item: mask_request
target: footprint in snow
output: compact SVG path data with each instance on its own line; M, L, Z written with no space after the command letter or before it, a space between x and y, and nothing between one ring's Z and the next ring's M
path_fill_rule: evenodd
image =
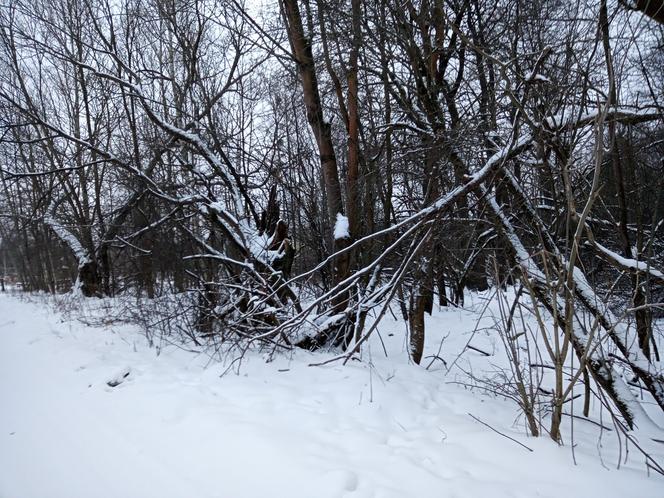
M105 383L110 387L116 387L118 386L130 378L132 371L130 367L126 367L121 370L115 374L115 375Z
M352 492L357 490L359 483L358 475L354 472L349 470L342 470L340 469L327 472L324 476L323 480L327 483L328 487L332 489L336 489L340 491Z

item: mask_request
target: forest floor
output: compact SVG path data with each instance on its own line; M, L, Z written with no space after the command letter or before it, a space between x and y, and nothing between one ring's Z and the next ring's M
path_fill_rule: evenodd
M237 373L203 355L168 346L150 348L136 327L114 323L96 327L66 319L37 298L27 300L3 293L0 297L0 498L199 498L462 497L664 497L664 477L647 471L642 454L618 439L608 416L594 405L592 417L608 429L575 418L572 441L571 417L566 417L563 429L565 444L559 447L547 437L527 437L515 402L465 387L464 372L473 371L475 376L498 373L497 342L488 330L476 329L477 312L484 306L481 296L474 296L467 309L438 309L428 324L429 342L425 355L444 359L450 370L438 358L427 358L421 367L408 363L402 323L389 318L364 353L363 361L312 367L307 364L330 358L333 353L288 352L267 363L261 354L248 354ZM638 441L660 461L664 455L664 445L637 431ZM492 356L470 351L454 362L469 341Z

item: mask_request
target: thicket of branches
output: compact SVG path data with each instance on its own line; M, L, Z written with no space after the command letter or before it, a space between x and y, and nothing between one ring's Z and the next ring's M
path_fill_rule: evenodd
M280 0L257 7L234 0L12 0L0 8L0 263L4 277L30 291L78 292L87 297L130 296L160 329L202 344L281 348L336 346L345 360L357 353L392 305L408 322L411 360L420 363L426 337L425 316L435 305L463 305L464 291L514 285L531 300L555 379L549 433L558 441L561 409L578 381L606 402L628 428L647 418L631 386L664 410L664 381L655 325L664 304L664 34L661 15L649 2L454 0ZM520 357L528 338L514 325L518 301L506 304L503 337L512 362L517 396L527 416L534 411L527 372L533 367ZM576 358L574 372L562 369L570 355ZM533 417L530 432L540 432Z

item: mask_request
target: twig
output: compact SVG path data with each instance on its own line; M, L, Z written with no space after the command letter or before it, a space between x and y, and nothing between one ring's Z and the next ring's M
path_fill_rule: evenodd
M426 356L425 359L433 358L429 364L426 368L427 371L431 366L432 366L435 361L435 360L439 360L443 363L446 368L447 366L447 362L441 357L437 355L428 355L430 356Z
M664 473L661 468L661 467L654 466L654 465L647 461L646 460L646 464L647 468L648 468L655 471L661 475L664 475Z
M468 413L469 416L478 422L484 425L493 431L506 438L518 444L529 451L531 452L535 451L533 449L525 445L519 441L497 430L488 424L484 422L470 413Z
M608 431L612 431L613 429L598 422L589 418L583 417L578 415L572 414L566 412L562 412L562 414L570 417L592 423L593 424L603 429Z
M469 344L465 348L473 350L483 355L488 357L492 355L491 354Z

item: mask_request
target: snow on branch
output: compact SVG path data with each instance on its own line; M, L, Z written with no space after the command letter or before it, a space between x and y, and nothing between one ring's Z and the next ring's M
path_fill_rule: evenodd
M646 274L655 280L661 283L664 283L664 273L652 267L650 263L629 258L624 257L600 244L594 241L594 246L599 252L601 257L616 266L627 271Z
M79 269L80 268L91 262L90 254L82 245L75 235L62 225L56 221L54 217L49 213L43 217L43 220L62 241L70 248L77 260Z
M577 128L591 124L597 120L606 110L603 106L599 106L596 110L580 114L572 110L564 110L560 113L545 119L543 123L544 127L553 130L572 129ZM634 124L661 119L661 113L656 110L646 109L637 109L626 107L608 109L605 119L608 121L617 121Z

